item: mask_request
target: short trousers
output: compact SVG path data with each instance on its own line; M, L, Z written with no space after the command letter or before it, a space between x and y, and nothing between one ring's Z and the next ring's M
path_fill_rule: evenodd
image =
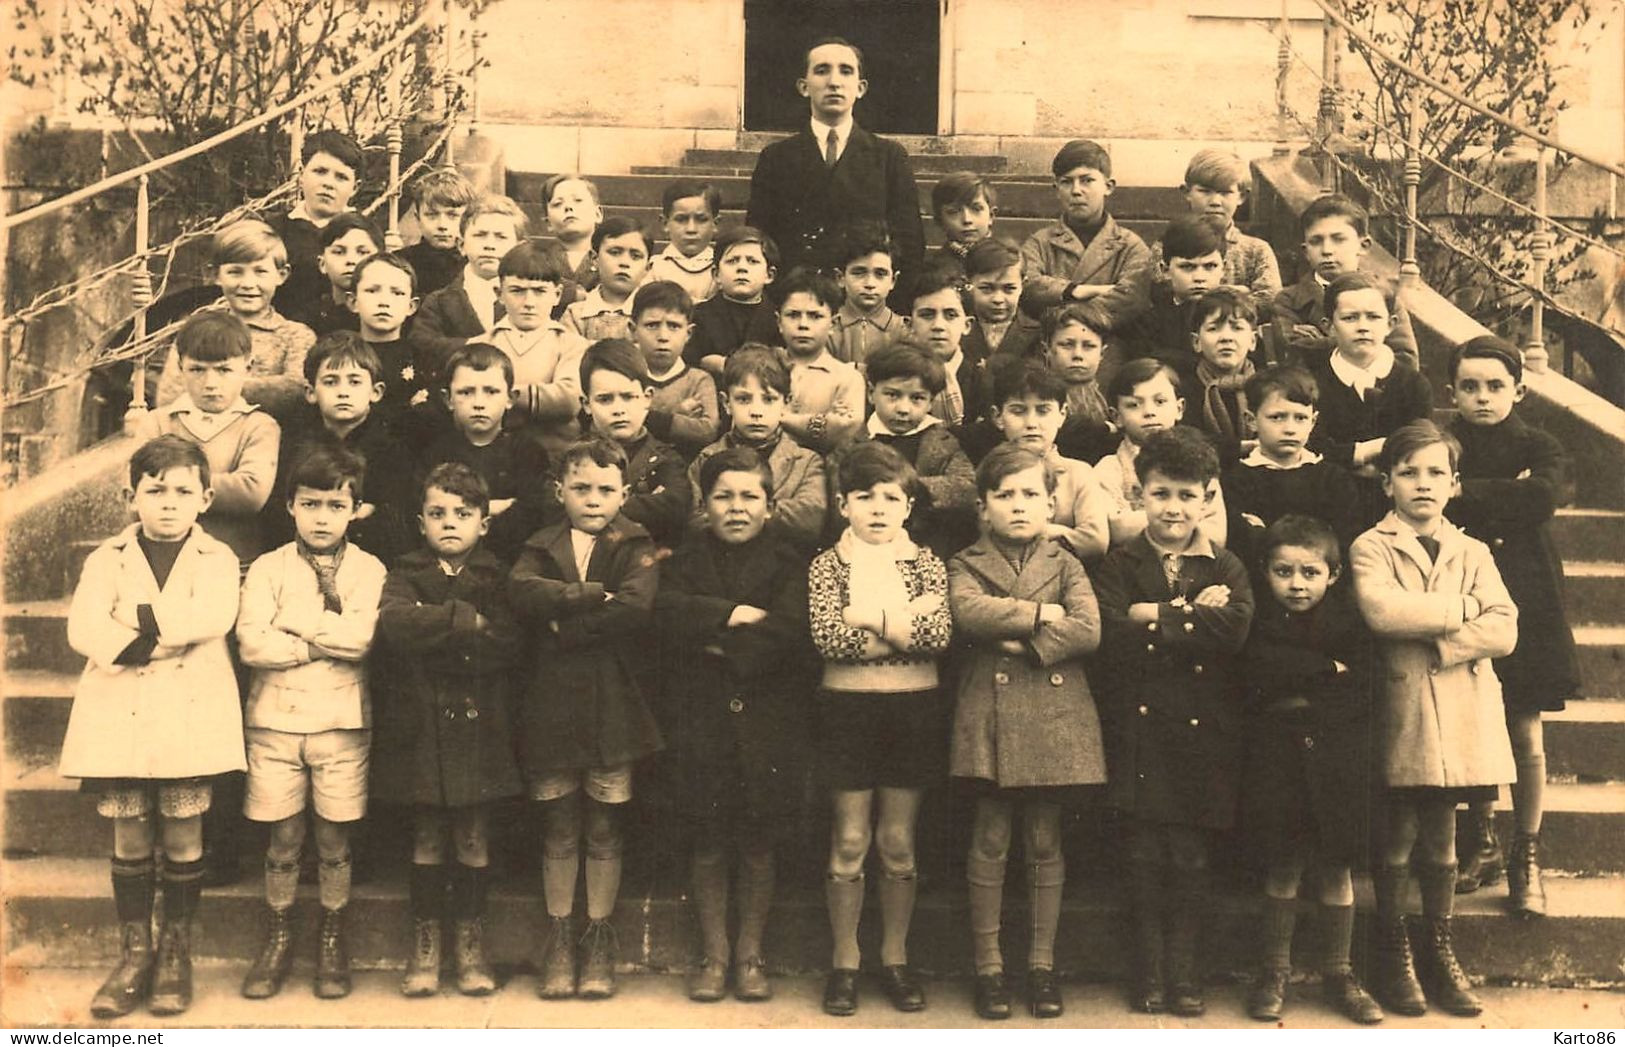
M245 729L248 769L244 813L251 821L277 822L301 813L306 807L307 781L317 815L331 822L359 821L366 812L371 729L338 729L306 734L253 727Z
M1499 798L1500 788L1497 784L1477 786L1443 787L1423 786L1388 787L1388 798L1393 801L1417 804L1424 803L1447 803L1452 805L1494 802Z
M935 688L929 690L893 693L819 690L817 700L817 745L821 779L828 788L839 791L859 791L882 787L923 789L946 780L952 707Z
M162 780L110 779L99 782L100 794L97 801L97 814L110 818L133 818L150 816L155 809L163 817L175 819L199 816L209 809L212 799L212 784L204 778Z
M547 772L540 778L530 783L529 794L532 800L542 802L557 800L583 789L591 799L604 804L623 804L631 801L633 769L631 762L615 766L583 769L566 769Z

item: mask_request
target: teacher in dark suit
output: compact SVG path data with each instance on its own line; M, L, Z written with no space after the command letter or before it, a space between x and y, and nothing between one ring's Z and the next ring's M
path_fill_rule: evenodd
M797 91L809 101L810 117L808 127L763 149L752 177L747 222L770 235L782 251L781 274L803 264L835 272L842 263L843 240L854 225L885 232L894 243L899 293L904 295L924 256L924 237L917 186L907 153L898 143L874 136L854 123L853 106L867 91L860 49L846 40L834 37L817 40L807 52L804 75L796 81Z

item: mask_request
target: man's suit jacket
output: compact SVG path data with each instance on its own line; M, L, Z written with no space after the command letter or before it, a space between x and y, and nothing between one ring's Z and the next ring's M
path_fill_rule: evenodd
M826 167L822 149L809 128L763 148L752 177L746 223L764 230L779 246L782 256L781 274L801 264L834 270L840 264L842 247L848 228L861 223L883 228L896 247L895 266L911 281L924 256L924 237L918 189L906 150L898 143L877 137L855 124L843 152L833 168Z

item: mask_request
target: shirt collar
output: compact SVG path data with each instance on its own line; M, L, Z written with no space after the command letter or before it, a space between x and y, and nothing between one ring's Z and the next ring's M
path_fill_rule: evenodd
M670 370L663 374L650 374L650 381L659 384L665 384L682 374L687 368L687 363L679 356L674 362Z
M901 434L892 432L886 424L879 419L878 411L870 414L866 426L867 433L872 437L906 437L916 435L939 423L939 419L933 415L926 415L922 421L910 430Z
M1375 357L1370 365L1363 368L1346 358L1339 349L1330 354L1330 366L1338 380L1356 391L1362 398L1379 381L1387 378L1393 369L1395 358L1393 351L1385 344L1379 343Z
M1255 447L1246 457L1241 460L1240 465L1287 471L1303 466L1319 463L1322 459L1321 455L1306 448L1301 449L1299 461L1295 465L1289 466L1283 466L1267 456L1260 447Z
M288 217L293 220L303 220L320 229L325 227L331 219L318 219L308 211L305 201L301 201L289 210Z
M833 127L837 136L837 158L844 154L854 126L854 118L849 112L841 122ZM831 126L823 123L814 118L810 118L810 128L821 156L824 152Z
M496 300L498 288L496 280L484 278L478 275L472 264L466 264L463 270L462 277L465 291L476 288L485 292L488 298L492 301Z
M837 362L827 348L821 348L817 355L810 358L802 358L790 357L791 367L799 367L817 370L825 372L833 372Z
M192 414L207 415L191 399L189 394L183 392L162 409L171 415ZM250 404L241 395L218 415L247 414L257 409L257 405Z
M688 273L697 274L713 269L714 247L708 244L699 254L692 256L685 255L675 244L668 244L659 257L667 261Z
M1185 557L1200 557L1215 560L1214 548L1209 538L1198 527L1193 530L1192 542L1183 552L1176 552L1163 548L1152 539L1148 530L1143 533L1146 542L1153 552L1160 557L1171 555Z
M954 355L947 360L943 362L944 369L952 376L956 378L964 362L965 358L962 348L956 347Z
M546 338L558 336L568 330L560 322L549 318L540 326L529 331L522 331L515 326L510 317L505 316L493 325L492 335L507 334L506 344L521 353L534 347Z
M632 300L630 296L618 306L611 305L604 299L600 288L595 288L582 299L574 307L579 315L583 317L592 317L610 313L620 313L624 315L630 315Z
M849 302L844 304L837 313L837 320L842 327L852 326L867 323L884 332L890 328L895 319L895 315L884 303L874 314L864 314Z

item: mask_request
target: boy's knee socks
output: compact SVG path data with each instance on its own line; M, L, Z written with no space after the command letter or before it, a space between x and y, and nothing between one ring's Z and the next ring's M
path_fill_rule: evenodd
M566 918L572 914L578 876L580 869L579 848L575 839L565 843L544 845L542 872L544 899L548 915L554 918Z
M1320 968L1322 975L1345 975L1351 972L1351 947L1354 924L1354 908L1353 904L1341 905L1330 905L1322 904L1320 908L1322 940L1322 952Z
M464 921L480 919L485 913L488 880L487 869L456 863L448 869L450 906L453 919Z
M164 911L166 921L188 920L196 910L206 863L201 859L183 862L167 858L163 861Z
M967 857L966 868L969 896L970 920L973 939L973 957L977 974L995 973L1004 970L1000 942L1003 887L1007 863L973 856Z
M300 871L300 864L297 856L287 861L281 861L267 856L264 869L266 902L270 908L279 912L288 910L294 903Z
M705 957L725 962L729 955L727 926L728 882L727 860L724 853L696 854L691 859L692 896L700 932L702 950Z
M743 959L760 957L765 926L771 909L775 883L775 861L773 851L760 855L741 855L737 881L737 905L739 917L738 956Z
M1030 862L1027 869L1030 901L1031 934L1028 965L1029 969L1040 968L1052 969L1054 965L1054 947L1060 916L1065 877L1064 858L1058 857Z
M111 878L117 914L121 923L150 924L153 911L154 893L154 860L150 857L139 859L121 859L116 857L111 860Z
M860 954L857 935L862 910L865 887L864 873L860 872L849 878L830 873L826 882L826 900L830 918L833 942L833 966L845 969L858 969Z
M440 920L444 914L446 898L446 874L444 865L412 864L409 878L409 898L411 911L415 919Z
M352 862L349 853L335 858L322 858L318 865L318 889L320 904L325 910L338 910L347 906L350 896L352 873Z
M918 882L914 869L899 872L884 871L878 888L881 905L882 921L882 964L889 966L907 964L907 938L915 906Z
M1517 830L1528 835L1539 834L1542 825L1546 774L1546 757L1544 751L1518 753L1515 762L1517 775L1511 789Z
M1296 919L1298 903L1296 898L1278 898L1266 895L1261 910L1261 932L1260 965L1266 971L1290 971L1291 946Z
M1423 914L1427 919L1448 918L1452 915L1458 865L1453 863L1417 862L1415 868Z
M605 920L612 914L618 894L622 870L622 844L618 837L610 842L588 842L585 866L587 912L589 920Z

